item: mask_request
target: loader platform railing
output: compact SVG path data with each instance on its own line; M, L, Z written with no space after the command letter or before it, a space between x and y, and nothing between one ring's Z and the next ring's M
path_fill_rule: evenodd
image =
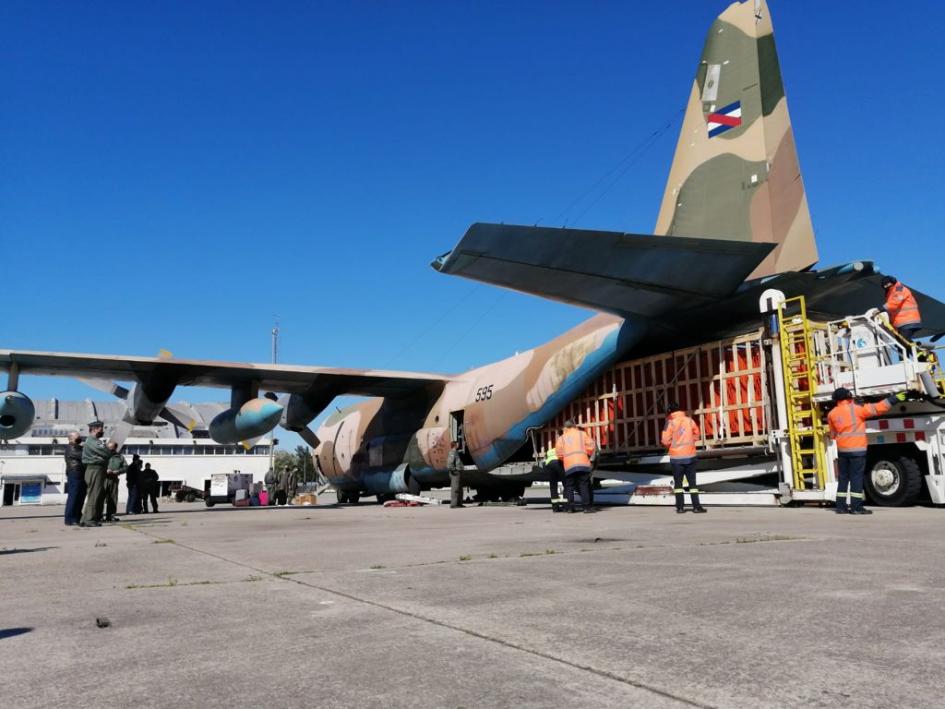
M885 313L876 315L858 315L827 323L813 332L813 345L817 375L817 385L813 396L818 402L828 401L836 387L847 387L857 396L870 397L910 390L920 391L933 398L941 398L945 389L945 381L934 350L905 339L889 325Z

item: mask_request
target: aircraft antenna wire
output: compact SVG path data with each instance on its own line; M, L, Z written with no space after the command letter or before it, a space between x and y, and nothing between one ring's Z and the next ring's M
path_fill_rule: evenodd
M685 106L672 114L644 139L625 154L609 169L605 172L591 185L580 193L563 209L554 218L553 223L559 223L577 206L610 180L603 190L573 221L578 221L606 195L626 173L660 137L673 127L677 121L685 112ZM565 219L562 226L566 226L569 220ZM543 221L543 217L535 223Z

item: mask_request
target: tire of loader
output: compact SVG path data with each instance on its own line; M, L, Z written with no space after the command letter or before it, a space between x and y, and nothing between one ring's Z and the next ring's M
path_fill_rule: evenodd
M906 455L894 454L887 456L868 457L864 485L869 500L874 504L880 506L908 506L914 504L922 490L923 476L919 465L914 459Z

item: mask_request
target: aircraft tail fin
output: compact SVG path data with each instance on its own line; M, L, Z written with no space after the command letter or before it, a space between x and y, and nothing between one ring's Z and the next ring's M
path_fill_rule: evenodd
M766 0L746 0L732 3L712 24L700 59L654 232L669 236L695 236L775 244L774 250L750 276L754 278L808 268L818 261L817 250L801 174Z
M657 317L674 307L688 308L711 304L732 294L771 251L773 244L690 238L668 239L651 236L599 231L477 223L472 225L456 247L433 262L432 266L442 273L460 276L555 300L624 316Z

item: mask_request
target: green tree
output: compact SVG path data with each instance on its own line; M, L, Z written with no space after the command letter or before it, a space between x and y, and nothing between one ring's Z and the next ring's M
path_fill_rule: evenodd
M274 467L276 471L282 471L287 466L291 468L298 464L296 455L288 451L279 449L274 452Z

